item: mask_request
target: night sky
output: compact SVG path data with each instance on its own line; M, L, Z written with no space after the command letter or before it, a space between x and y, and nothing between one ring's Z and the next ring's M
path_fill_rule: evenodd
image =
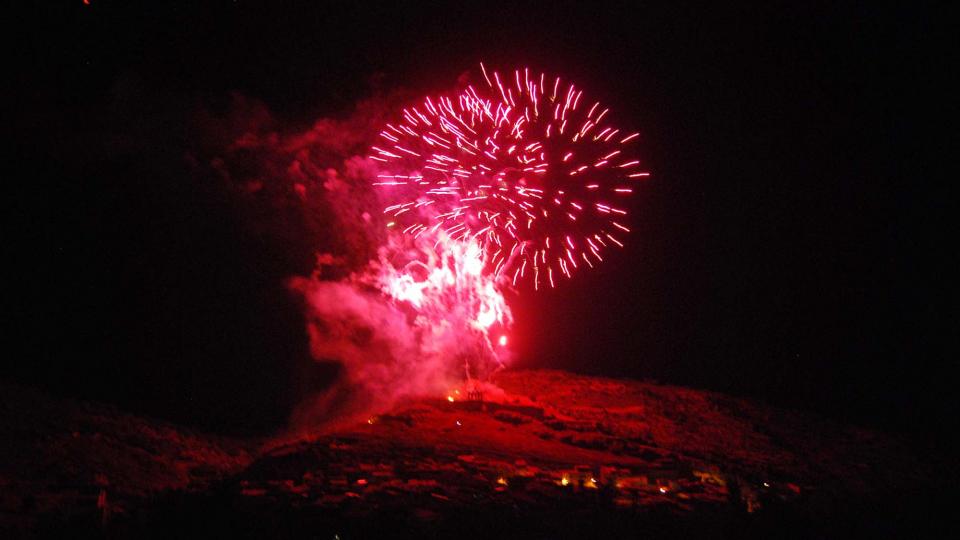
M642 156L653 175L631 201L634 228L625 250L555 291L522 297L515 302L517 365L648 379L727 392L852 422L936 439L957 412L948 365L956 362L957 312L946 291L957 269L940 167L955 140L944 119L957 107L941 80L956 68L949 60L946 18L916 11L812 9L797 12L753 6L699 12L682 8L576 6L555 1L543 7L490 7L481 2L428 10L281 2L130 3L77 1L11 17L20 28L7 72L9 155L17 165L4 175L7 192L5 259L16 275L7 279L5 377L163 418L231 432L276 429L299 398L337 375L309 360L300 304L282 285L285 277L310 273L313 248L291 224L291 242L279 244L250 233L236 204L196 170L210 142L204 118L226 114L236 96L258 100L286 130L304 129L320 117L347 117L357 101L381 91L440 92L480 61L508 69L522 65L564 74L612 107L620 123L642 131Z

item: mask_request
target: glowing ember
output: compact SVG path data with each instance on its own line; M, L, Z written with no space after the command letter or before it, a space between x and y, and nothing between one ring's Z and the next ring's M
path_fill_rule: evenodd
M484 84L468 85L453 96L426 97L422 104L404 109L401 120L387 124L380 133L381 143L372 147L371 158L384 164L376 182L402 201L385 209L391 217L390 225L416 237L440 231L456 240L478 245L490 258L468 269L477 273L486 266L497 280L555 286L554 274L570 277L575 270L602 262L601 250L614 245L622 247L621 235L631 230L623 224L626 213L622 199L633 191L633 183L647 176L629 150L640 134L623 132L610 123L609 110L597 102L590 104L576 85L522 69L504 77L481 66Z

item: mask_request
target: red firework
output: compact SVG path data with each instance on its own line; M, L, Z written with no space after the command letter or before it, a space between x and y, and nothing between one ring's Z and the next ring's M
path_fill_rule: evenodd
M522 280L529 280L537 290L542 284L555 285L555 274L570 277L577 268L592 267L603 260L601 252L612 245L624 246L619 236L630 231L623 222L627 212L621 200L633 191L632 183L649 175L629 150L640 134L623 132L610 122L609 111L597 102L588 105L581 90L557 77L530 74L529 69L517 70L506 80L497 71L488 72L481 62L484 83L477 89L471 84L452 97L426 97L421 105L404 108L400 122L386 125L379 135L384 140L372 149L370 158L386 164L375 185L391 186L404 201L387 207L384 212L394 217L390 224L414 235L441 230L454 239L476 239L487 251L487 270L515 285Z

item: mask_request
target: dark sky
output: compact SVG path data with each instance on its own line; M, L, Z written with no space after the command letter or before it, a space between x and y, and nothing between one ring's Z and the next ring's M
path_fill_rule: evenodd
M309 369L299 309L280 283L291 270L304 272L303 262L277 246L245 234L235 205L193 175L188 158L199 141L196 111L225 111L233 92L261 101L288 130L308 126L319 116L345 116L377 87L437 92L482 60L496 66L529 65L568 76L612 106L618 119L644 132L644 157L653 176L633 201L634 229L628 247L601 268L555 291L518 300L515 344L521 365L557 367L709 388L827 414L838 419L935 437L945 432L942 419L957 416L949 370L956 357L957 314L945 291L956 267L939 167L953 140L945 119L957 106L941 83L952 70L945 17L919 11L821 8L790 11L754 6L716 8L705 13L679 7L610 7L552 2L544 6L494 7L482 2L432 9L283 2L131 3L77 1L11 17L20 35L9 71L13 156L21 165L7 177L11 240L3 248L18 277L9 281L8 348L19 351L4 369L11 378L165 417L234 431L279 426L299 392L327 376Z

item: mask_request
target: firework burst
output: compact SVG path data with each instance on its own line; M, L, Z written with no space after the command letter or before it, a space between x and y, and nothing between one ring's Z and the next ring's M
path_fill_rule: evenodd
M382 250L375 271L369 281L394 302L410 306L416 315L413 322L420 336L422 354L463 359L467 377L478 376L484 377L503 366L506 341L505 333L512 322L511 312L492 275L483 272L485 254L476 239L454 240L441 230L429 236L393 236ZM501 333L496 340L490 336Z
M622 236L627 233L625 201L637 181L648 176L631 150L640 134L622 131L611 122L609 110L598 102L590 102L575 84L524 69L505 76L481 66L483 83L470 84L452 96L426 97L421 104L405 108L398 122L387 124L380 133L380 142L371 149L371 158L384 164L376 182L401 202L386 207L390 226L415 237L440 232L455 240L476 242L486 253L483 267L499 281L531 284L534 289L555 285L560 276L570 277L577 269L593 267L603 260L602 251L613 246L623 247Z

